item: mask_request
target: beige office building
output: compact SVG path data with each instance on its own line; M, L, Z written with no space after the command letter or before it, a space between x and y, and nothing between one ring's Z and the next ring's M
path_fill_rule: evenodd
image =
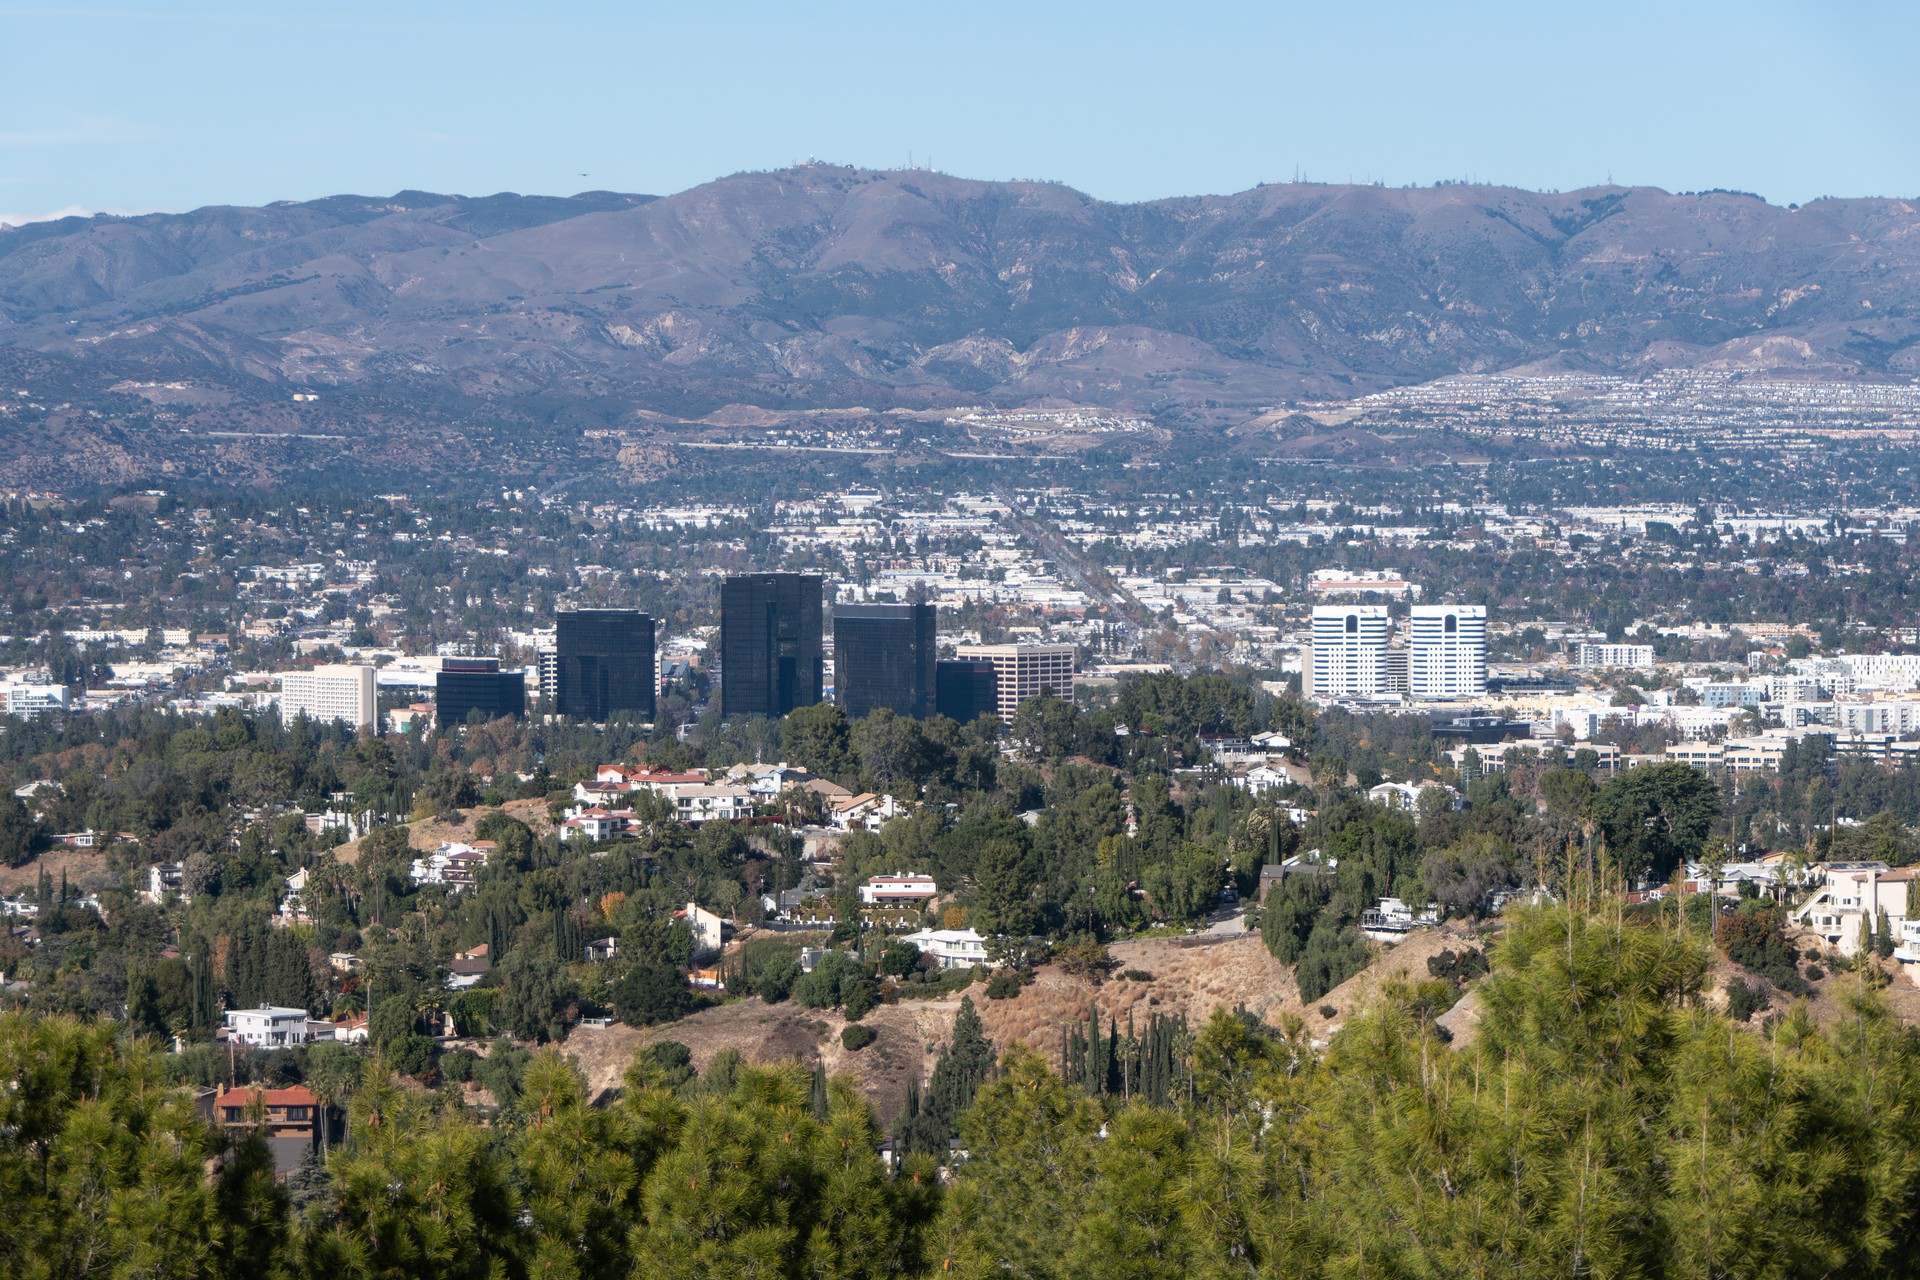
M994 645L976 644L956 646L956 657L965 660L990 662L994 668L997 711L1003 723L1009 726L1020 703L1028 698L1045 694L1072 701L1076 649L1074 645L1023 643Z
M280 715L284 724L303 713L312 720L345 722L357 730L374 728L378 722L375 669L369 665L335 665L318 667L307 671L286 672L281 675Z

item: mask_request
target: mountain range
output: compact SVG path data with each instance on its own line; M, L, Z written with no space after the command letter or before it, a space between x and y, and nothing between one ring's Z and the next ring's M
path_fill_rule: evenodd
M1070 402L1149 412L1176 421L1221 421L1289 400L1338 398L1454 373L1549 367L1620 371L1713 366L1851 377L1920 375L1920 208L1899 199L1830 199L1781 208L1749 194L1607 187L1553 194L1471 184L1413 188L1286 183L1225 195L1117 205L1051 183L970 181L927 170L879 171L815 165L735 175L674 195L450 196L419 192L50 222L0 230L0 348L81 388L168 381L235 406L283 404L292 391L351 394L390 406L427 405L452 418L531 404L614 419L634 411L694 418L733 403L774 409Z

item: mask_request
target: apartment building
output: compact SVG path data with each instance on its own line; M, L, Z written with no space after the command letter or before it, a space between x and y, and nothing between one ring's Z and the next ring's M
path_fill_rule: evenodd
M378 724L375 670L370 664L322 666L303 671L290 671L281 674L280 714L284 723L302 715L317 722L331 721L345 723L357 731L374 729Z
M1581 643L1574 652L1575 664L1581 668L1600 669L1650 670L1655 666L1654 650L1651 645Z

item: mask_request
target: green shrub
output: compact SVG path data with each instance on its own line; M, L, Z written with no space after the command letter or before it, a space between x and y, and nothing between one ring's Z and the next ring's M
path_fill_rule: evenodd
M989 999L1005 999L1017 996L1023 985L1020 979L1018 970L1002 969L993 974L987 985L986 994Z
M904 978L915 973L920 964L921 952L913 944L901 941L894 941L887 944L881 956L879 966L881 972L890 976Z
M644 961L635 964L613 985L612 996L614 1006L622 1021L634 1026L645 1026L681 1018L693 1008L694 998L679 970L668 964Z
M1430 975L1443 980L1456 988L1462 988L1469 982L1486 974L1489 968L1483 951L1473 948L1465 948L1459 954L1450 949L1444 950L1438 955L1429 957L1427 963Z
M1807 985L1798 970L1798 953L1787 941L1784 930L1785 912L1777 904L1755 902L1742 902L1734 913L1721 917L1715 924L1715 940L1730 960L1791 995L1807 994Z
M1738 1022L1748 1022L1753 1014L1768 1007L1768 1000L1761 989L1748 983L1742 979L1734 979L1726 985L1729 1015Z
M463 1082L475 1079L476 1068L481 1060L472 1050L461 1048L442 1054L439 1061L440 1072L444 1079L454 1082Z
M849 1051L857 1051L865 1047L877 1038L877 1034L871 1027L856 1024L845 1027L841 1033L842 1044Z

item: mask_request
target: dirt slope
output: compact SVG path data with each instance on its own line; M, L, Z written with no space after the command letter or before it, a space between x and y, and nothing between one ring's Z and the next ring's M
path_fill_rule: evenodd
M770 1006L753 997L703 1011L680 1021L651 1028L615 1027L575 1029L563 1049L585 1072L593 1097L602 1098L619 1089L626 1069L639 1049L660 1041L677 1041L689 1047L696 1069L704 1072L715 1054L726 1047L738 1050L751 1064L824 1063L829 1074L850 1074L860 1083L884 1123L902 1110L909 1080L917 1074L923 1083L933 1064L933 1053L949 1034L959 1000L879 1005L862 1020L878 1034L876 1040L858 1052L848 1052L839 1037L847 1022L835 1012L808 1010L790 1002Z
M474 831L479 819L494 811L486 806L461 811L461 820L455 824L433 820L407 823L410 848L422 852L431 852L445 842L471 842L475 837ZM503 808L505 812L528 826L537 839L553 831L544 798L509 801ZM337 859L350 865L358 861L360 841L354 840L338 846L334 852Z
M1414 932L1395 948L1377 948L1370 967L1308 1006L1301 1003L1290 967L1274 960L1257 934L1221 939L1152 939L1116 944L1110 949L1118 964L1112 976L1098 984L1047 967L1016 997L1005 1000L976 1000L989 1036L1002 1048L1017 1037L1034 1046L1051 1060L1058 1057L1063 1027L1085 1022L1090 1004L1097 1004L1103 1022L1110 1019L1124 1029L1130 1013L1137 1028L1153 1014L1184 1015L1196 1029L1216 1007L1245 1008L1273 1026L1286 1014L1298 1015L1314 1038L1322 1038L1348 1015L1367 1005L1383 982L1398 977L1415 982L1429 977L1425 961L1445 949L1479 945L1463 931L1451 926ZM1128 980L1118 975L1129 968L1152 974L1151 981ZM1332 1016L1321 1014L1322 1007L1334 1009Z

